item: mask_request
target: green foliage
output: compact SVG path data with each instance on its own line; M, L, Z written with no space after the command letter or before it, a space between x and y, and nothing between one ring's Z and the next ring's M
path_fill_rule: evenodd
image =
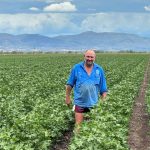
M80 54L35 54L18 54L14 55L0 55L0 150L47 150L56 139L62 135L63 131L67 130L70 126L70 122L73 122L72 111L64 104L65 96L65 84L72 66L76 63L83 60L83 56ZM128 127L128 123L134 98L139 90L139 86L143 77L144 70L149 56L146 54L107 54L97 54L97 63L102 65L106 73L107 80L109 91L108 97L106 103L100 102L97 108L90 113L91 121L83 123L81 130L81 134L74 136L70 144L70 149L87 149L91 150L96 149L116 149L121 150L129 148L126 146Z
M149 83L148 89L146 93L146 97L147 107L148 112L150 115L150 85Z

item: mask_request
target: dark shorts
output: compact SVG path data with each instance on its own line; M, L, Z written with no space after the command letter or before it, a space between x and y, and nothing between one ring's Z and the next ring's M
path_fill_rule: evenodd
M74 107L74 111L79 113L83 113L90 112L90 109L92 108L77 106L79 105L75 105Z

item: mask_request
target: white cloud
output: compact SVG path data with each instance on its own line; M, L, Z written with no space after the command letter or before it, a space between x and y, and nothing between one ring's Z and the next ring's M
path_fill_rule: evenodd
M28 33L32 34L33 33L43 34L48 35L61 32L66 29L67 31L75 30L76 26L75 24L70 21L70 17L66 14L62 14L56 13L54 14L0 14L0 32L4 32L12 34L17 34Z
M145 6L144 8L146 11L150 11L150 4L149 6Z
M129 33L142 34L146 34L149 32L150 34L150 28L149 30L150 22L150 14L146 13L99 13L95 14L92 14L87 17L82 21L81 26L82 31L89 31L89 30L97 32L118 32Z
M76 13L72 14L68 13L42 13L38 14L0 14L0 33L4 32L12 34L19 34L28 33L32 34L36 33L46 35L53 36L51 35L66 34L76 34L82 32L92 30L90 31L101 32L120 32L124 33L145 34L150 34L150 28L149 30L150 22L150 14L148 13L108 13L86 14L84 13L80 14Z
M35 7L31 7L31 8L28 9L34 11L39 11L39 8Z
M50 5L45 7L43 10L46 11L53 11L58 12L56 11L61 12L68 12L69 11L70 12L78 10L76 8L76 6L69 2L62 2L64 3L50 4Z

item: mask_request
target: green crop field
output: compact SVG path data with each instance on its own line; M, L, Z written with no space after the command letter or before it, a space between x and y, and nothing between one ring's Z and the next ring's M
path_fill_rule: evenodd
M68 76L73 65L83 60L83 54L16 54L14 55L0 55L0 150L50 150L55 140L62 136L63 132L69 129L71 123L73 123L73 111L65 105L65 86ZM69 150L128 150L127 138L128 134L129 121L132 110L134 99L137 95L142 81L144 77L144 73L149 61L150 55L142 53L126 54L117 53L115 54L97 54L96 61L99 64L104 68L107 80L109 93L106 102L99 102L97 107L88 114L91 118L91 120L82 124L80 134L74 135L71 139L69 146ZM149 98L149 90L147 96Z

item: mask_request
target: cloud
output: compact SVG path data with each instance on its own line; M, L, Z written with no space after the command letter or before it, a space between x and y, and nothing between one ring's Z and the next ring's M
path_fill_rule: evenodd
M98 13L94 14L76 13L40 13L36 14L0 14L0 32L3 32L13 34L21 34L25 33L32 34L40 34L50 36L64 34L77 34L85 31L106 32L115 32L137 34L143 35L150 34L150 28L149 30L150 22L150 14L148 13Z
M34 11L39 11L39 8L35 7L31 7L31 8L28 9Z
M145 6L144 8L146 11L150 11L150 4L149 6Z
M150 19L147 18L150 18L150 14L146 13L96 13L98 14L93 14L89 15L82 21L81 26L81 30L84 31L89 31L89 30L97 32L117 32L139 34L145 34L150 33L150 28L149 30L150 23Z
M62 2L64 3L50 4L50 5L45 7L43 10L46 11L63 12L72 12L77 10L75 5L74 5L70 2Z
M0 32L3 32L13 34L21 34L25 33L32 34L36 33L46 35L54 34L58 34L64 31L65 30L69 32L72 31L76 30L76 28L77 28L75 24L71 22L71 18L70 16L66 14L62 14L58 13L52 14L46 13L48 14L0 14Z

